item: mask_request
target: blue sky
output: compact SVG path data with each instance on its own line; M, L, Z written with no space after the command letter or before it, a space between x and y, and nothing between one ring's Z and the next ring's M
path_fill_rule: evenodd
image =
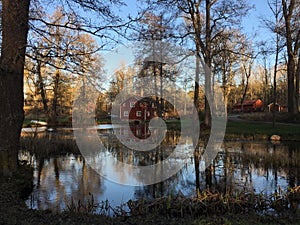
M251 36L252 36L256 34L255 40L266 40L274 37L273 36L266 28L265 29L263 22L262 24L262 19L265 18L271 19L272 18L272 14L270 8L269 10L268 1L266 0L248 0L249 4L253 4L255 8L250 11L249 15L244 18L243 23L245 33Z
M270 40L274 38L274 35L265 28L263 22L262 24L262 19L265 18L272 19L272 14L270 10L268 5L267 0L247 0L249 3L254 5L254 9L250 11L249 15L244 18L242 23L244 28L243 32L247 34L251 39L253 38L255 43L256 42ZM105 67L106 73L106 77L108 81L111 81L114 71L120 67L121 63L124 63L128 65L133 63L133 57L132 48L129 46L118 46L115 50L103 55L105 60L106 68ZM121 15L126 17L129 14L136 15L137 11L136 5L136 1L127 1L128 6L121 9L116 9Z
M254 9L251 10L248 16L246 16L243 20L243 25L245 29L245 32L249 35L253 35L256 31L257 35L257 39L264 39L268 38L269 35L272 36L267 30L261 22L262 17L263 18L267 18L269 19L273 16L269 8L268 4L268 0L243 0L248 2L250 6L251 5L254 5ZM137 14L137 4L138 6L137 0L127 0L125 1L127 5L127 6L121 9L116 10L123 16L127 16L128 14L135 15Z

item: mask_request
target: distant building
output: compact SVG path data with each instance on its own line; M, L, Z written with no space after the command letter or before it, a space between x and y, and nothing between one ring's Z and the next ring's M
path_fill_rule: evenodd
M149 97L142 98L137 96L133 96L121 103L120 108L120 119L123 120L127 120L131 122L139 121L138 122L144 121L148 121L157 116L157 107L155 103L155 100Z
M277 103L274 105L274 103L270 103L268 106L268 110L269 112L273 112L275 110L277 112L288 112L288 107L284 105L281 105Z
M264 110L264 104L262 100L260 99L256 99L258 100L247 100L242 103L235 104L233 107L233 112L260 112Z

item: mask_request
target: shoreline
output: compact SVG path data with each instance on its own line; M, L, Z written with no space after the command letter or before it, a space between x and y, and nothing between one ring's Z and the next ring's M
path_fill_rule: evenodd
M19 198L18 191L16 186L13 180L5 181L2 179L0 185L0 218L1 224L11 225L16 224L30 225L37 224L83 225L88 224L141 224L141 220L145 224L171 224L175 225L180 224L202 224L206 225L213 224L217 225L230 224L250 225L255 224L259 225L268 224L275 224L273 225L285 224L296 225L300 219L300 208L294 210L284 209L274 214L263 213L253 208L246 198L243 202L242 197L237 198L233 196L222 196L208 191L204 192L196 198L190 199L186 199L181 196L174 196L170 199L168 196L156 200L152 202L133 202L137 206L132 213L132 215L120 215L113 217L103 215L84 212L66 211L59 213L48 210L34 210L27 207L23 200ZM252 197L264 200L269 200L261 196L257 195ZM221 208L215 208L216 203L220 204ZM222 203L225 199L229 199L226 204ZM278 201L279 208L282 201ZM300 186L295 191L299 192ZM156 206L159 211L154 211ZM219 209L225 209L221 213ZM179 204L179 208L174 207ZM240 208L243 204L245 207ZM198 209L199 205L202 210ZM298 199L298 195L294 197ZM265 207L262 205L257 207ZM213 209L217 209L216 213Z

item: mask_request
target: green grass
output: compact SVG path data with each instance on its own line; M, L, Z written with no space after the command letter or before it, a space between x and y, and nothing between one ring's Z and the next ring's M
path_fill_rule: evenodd
M276 123L274 127L271 122L259 121L248 121L246 120L236 121L228 120L226 127L226 132L225 139L236 139L241 138L261 140L268 140L273 134L280 135L282 140L300 141L300 124ZM180 120L170 120L166 122L168 129L180 130L180 124L181 124ZM201 130L201 136L209 136L209 130ZM188 124L183 121L183 125L184 124L188 126L192 126L192 124Z
M272 123L268 123L253 121L228 121L226 131L226 136L235 135L256 136L269 138L272 135L276 134L281 136L282 140L300 140L300 124L282 124L278 123L273 127Z
M30 127L31 125L31 121L30 123L31 119L27 118L25 118L23 122L23 127Z

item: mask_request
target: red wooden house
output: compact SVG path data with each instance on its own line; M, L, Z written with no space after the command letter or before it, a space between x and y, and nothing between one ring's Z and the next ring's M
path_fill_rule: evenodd
M242 103L243 104L239 103L233 106L233 112L258 112L263 111L263 109L264 105L262 100L260 99L256 99L258 100L247 100Z
M121 103L120 108L120 119L123 120L127 120L130 122L139 121L148 121L157 116L157 108L155 102L155 100L149 97L142 98L137 96L133 96Z
M269 113L270 112L274 112L272 111L279 112L288 112L288 110L287 106L283 105L281 105L277 103L274 105L274 103L270 103L268 106Z

